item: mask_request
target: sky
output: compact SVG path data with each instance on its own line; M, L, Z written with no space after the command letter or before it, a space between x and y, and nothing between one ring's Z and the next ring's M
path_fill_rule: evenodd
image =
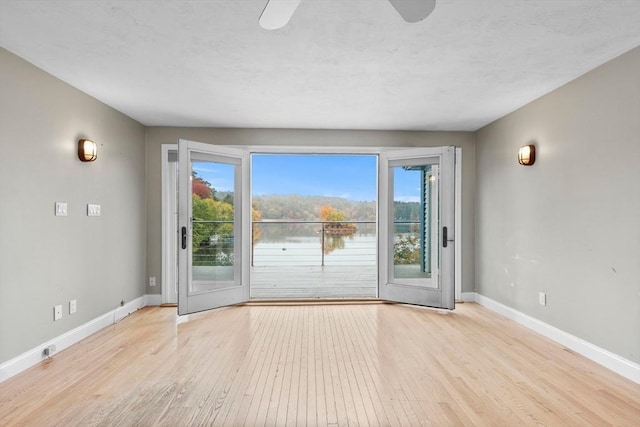
M234 166L229 164L217 163L193 160L192 163L192 168L200 178L207 182L217 191L234 191Z
M377 155L325 155L259 154L252 154L252 195L292 194L339 197L354 201L375 201L377 197ZM233 166L215 163L194 162L193 167L200 177L207 181L218 191L233 191ZM405 172L396 167L395 178L395 200L412 201L419 201L419 179L415 180L417 173L409 171Z
M377 189L377 156L371 155L290 155L254 154L252 158L252 190L254 195L281 194L297 194L321 196L338 197L356 201L375 201Z

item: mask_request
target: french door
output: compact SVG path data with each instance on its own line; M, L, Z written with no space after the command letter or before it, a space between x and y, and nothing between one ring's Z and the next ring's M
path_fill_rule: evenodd
M249 297L250 233L246 231L251 229L249 192L243 189L249 182L248 154L244 150L217 146L180 139L178 146L178 197L179 201L178 222L178 289L178 314L182 315L246 301Z
M455 269L455 147L439 147L390 150L380 150L378 167L378 297L384 300L449 309L454 309L455 287L454 283ZM250 297L251 233L250 164L248 149L239 149L180 140L178 153L179 163L178 268L179 274L178 313L182 315L247 301ZM216 195L198 194L194 183L210 175L217 182L208 182L215 190Z
M379 165L379 281L379 299L449 309L453 309L455 296L454 273L455 217L454 213L455 193L455 147L440 147L386 151L381 153Z

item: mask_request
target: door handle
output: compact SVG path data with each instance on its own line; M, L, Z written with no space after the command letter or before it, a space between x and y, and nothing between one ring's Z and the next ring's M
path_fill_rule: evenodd
M181 243L182 249L186 249L187 239L187 232L186 227L182 227L181 232Z
M443 228L442 239L443 240L442 244L445 249L448 245L448 242L452 242L455 240L453 239L449 240L448 237L448 229L445 225Z

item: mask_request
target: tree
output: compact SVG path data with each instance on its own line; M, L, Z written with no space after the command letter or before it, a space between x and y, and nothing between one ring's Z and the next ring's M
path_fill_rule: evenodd
M258 226L252 222L252 245L255 245L257 241L259 241L262 236L262 229ZM252 206L252 221L262 221L262 215L261 211L256 208L255 202Z
M354 234L356 230L355 224L351 223L344 223L345 217L345 213L334 209L334 208L328 205L325 205L320 208L320 220L329 222L323 227L328 234L347 235Z
M356 231L356 226L352 223L344 223L345 213L337 210L328 205L325 205L320 208L320 219L328 222L323 225L324 235L323 253L328 254L335 250L344 248L344 236L352 236Z
M193 235L193 265L232 265L234 250L234 209L231 204L211 198L202 198L196 194L192 195Z
M202 199L206 199L213 198L214 194L214 190L210 183L197 176L197 172L193 171L192 186L192 194L196 195Z
M328 205L325 205L320 208L320 219L323 221L344 221L345 216L344 212L337 211L332 207Z
M393 246L394 252L394 265L419 264L420 262L420 238L414 234L406 234L400 236L397 242L395 242Z

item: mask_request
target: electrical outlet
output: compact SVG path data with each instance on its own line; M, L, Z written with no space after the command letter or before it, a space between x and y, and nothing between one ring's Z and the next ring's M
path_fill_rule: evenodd
M546 294L543 292L539 292L539 304L543 306L546 306Z
M87 215L90 216L101 216L101 206L98 204L87 204Z
M43 349L43 355L47 357L49 357L53 355L56 351L56 345L54 344L52 345L50 345Z
M69 301L69 314L73 314L76 313L77 309L77 301L76 299Z
M58 305L54 307L54 321L60 320L62 317L62 305Z
M149 279L149 286L154 287L156 286L156 277L154 276L150 276Z

